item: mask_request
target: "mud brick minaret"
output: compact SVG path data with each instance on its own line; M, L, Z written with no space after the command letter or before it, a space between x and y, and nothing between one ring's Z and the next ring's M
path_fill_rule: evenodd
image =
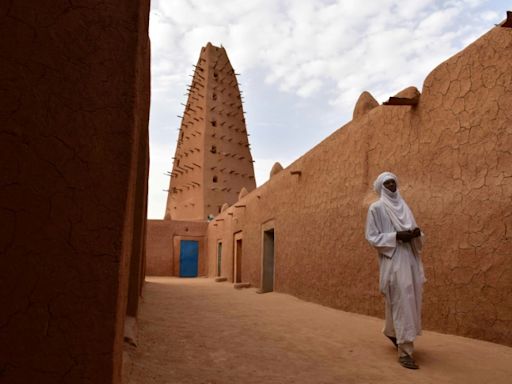
M224 203L233 204L238 200L238 195L243 187L250 191L256 188L252 157L250 152L241 97L236 76L227 56L225 49L208 43L201 51L188 92L188 100L184 110L172 169L166 209L165 219L182 220L205 220L210 215L216 216Z

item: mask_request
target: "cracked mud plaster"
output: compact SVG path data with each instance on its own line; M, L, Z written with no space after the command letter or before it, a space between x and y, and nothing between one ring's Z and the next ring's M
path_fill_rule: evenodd
M134 170L134 149L146 146L149 99L148 62L143 59L149 48L147 29L149 2L144 0L129 3L119 0L109 2L69 0L47 1L26 0L21 2L5 1L0 3L0 51L10 53L1 57L0 125L0 220L5 227L0 234L0 343L0 383L119 383L121 371L122 329L128 289L127 262L132 240L129 218L138 217L141 222L144 214L136 210L133 197L135 186L143 185L143 181ZM134 231L133 238L142 235Z
M357 109L354 119L262 186L241 199L245 209L228 208L210 223L208 231L209 275L216 276L217 242L223 241L222 275L233 279L233 234L240 231L243 240L242 281L257 287L261 286L262 226L271 219L275 224L275 290L348 311L383 317L383 302L378 291L378 270L376 253L364 240L364 227L368 205L375 197L371 189L374 178L382 171L389 170L398 175L402 194L412 208L419 224L427 236L423 257L427 278L424 295L423 322L426 329L472 337L512 346L512 265L510 258L512 241L512 29L498 27L491 30L465 49L437 67L426 77L418 106L372 106L368 94L363 97L371 106ZM299 179L291 171L301 171Z

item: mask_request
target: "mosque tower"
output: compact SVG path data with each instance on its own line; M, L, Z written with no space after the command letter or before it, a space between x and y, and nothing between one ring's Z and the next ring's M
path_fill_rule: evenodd
M165 218L175 220L205 220L210 215L216 216L225 202L231 205L237 201L240 192L244 187L248 192L256 188L252 157L250 151L241 97L236 76L223 47L216 47L209 43L202 50L191 83L188 89L188 100L183 113L171 175Z

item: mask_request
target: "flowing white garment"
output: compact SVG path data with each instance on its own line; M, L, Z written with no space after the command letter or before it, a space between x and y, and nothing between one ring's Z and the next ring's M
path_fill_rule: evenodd
M420 255L422 243L422 237L415 238L409 243L402 242L396 239L396 232L417 227L412 213L401 197L400 198L405 206L405 212L403 217L396 219L396 215L390 214L390 208L381 193L381 198L370 206L368 213L366 227L366 238L372 246L376 248L379 254L380 274L380 290L385 297L386 307L386 320L383 332L386 336L396 337L399 344L414 341L415 337L421 333L421 319L422 287L425 280L423 268ZM386 188L381 188L383 193Z

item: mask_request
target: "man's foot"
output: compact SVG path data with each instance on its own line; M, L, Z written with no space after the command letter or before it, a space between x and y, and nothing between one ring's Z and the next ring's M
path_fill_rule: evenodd
M399 359L399 363L404 367L410 369L418 369L419 367L411 356L407 355L403 356L400 356Z
M388 337L391 341L395 347L396 348L398 348L397 340L396 337L387 336L387 334L386 337Z

